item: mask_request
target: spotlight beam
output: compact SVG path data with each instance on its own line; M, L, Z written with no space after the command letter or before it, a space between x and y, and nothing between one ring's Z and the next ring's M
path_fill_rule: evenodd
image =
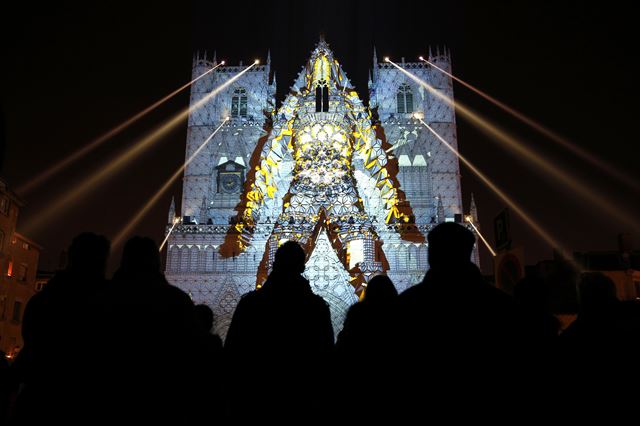
M227 116L223 121L205 140L194 152L165 182L161 187L147 202L125 226L121 230L112 241L112 246L114 247L119 245L130 232L148 212L159 200L164 193L169 189L176 179L180 177L185 169L208 144L229 119Z
M162 252L162 250L168 239L172 233L177 224L180 222L180 218L179 217L175 217L172 225L167 234L163 240L159 248L159 252Z
M437 70L441 72L496 106L524 123L576 155L585 161L599 168L637 191L640 190L640 184L633 179L617 170L613 167L570 141L566 139L539 123L528 117L519 111L509 106L445 70L432 62L425 59L421 56L419 59Z
M107 132L101 135L82 148L63 159L63 160L52 166L18 188L17 192L24 195L40 185L52 177L71 164L74 163L100 146L105 142L120 133L155 109L219 67L224 64L224 60L222 62L172 92L126 120Z
M494 258L496 256L496 252L495 252L479 230L478 229L473 223L471 220L467 220L467 221L472 227L479 237L491 254Z
M509 196L502 190L489 178L482 172L478 169L465 157L421 118L418 118L422 125L430 132L449 150L455 155L490 189L504 202L513 210L546 242L553 247L566 254L569 253L560 243L547 232L522 208ZM564 256L568 259L571 257Z
M528 160L546 174L553 177L558 182L564 185L572 192L577 194L614 218L632 228L637 232L640 232L640 225L635 219L618 208L614 207L608 199L593 192L585 185L532 150L524 145L506 132L482 117L467 107L453 100L428 84L414 74L405 70L393 61L386 60L403 73L460 113L465 118L478 128L502 144L502 146L517 154L521 157Z
M253 63L216 88L197 102L174 116L164 124L137 142L128 150L106 165L74 188L67 192L40 212L37 218L28 223L25 227L30 234L36 233L45 223L63 212L82 197L110 177L152 146L155 142L175 128L188 117L191 112L198 109L215 96L238 79L257 64Z

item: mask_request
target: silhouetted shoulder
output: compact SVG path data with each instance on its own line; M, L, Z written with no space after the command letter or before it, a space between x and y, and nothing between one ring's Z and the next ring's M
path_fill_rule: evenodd
M173 298L175 298L176 303L183 303L189 305L193 305L193 302L190 296L185 292L179 288L171 284L167 283L165 288L168 294Z

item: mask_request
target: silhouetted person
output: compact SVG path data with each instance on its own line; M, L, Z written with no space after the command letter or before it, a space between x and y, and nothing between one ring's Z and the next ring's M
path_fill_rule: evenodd
M194 424L203 424L208 423L219 424L222 410L224 406L223 402L226 397L226 392L228 373L227 364L223 356L223 345L220 336L213 333L215 318L214 312L209 306L202 304L194 306L194 314L195 322L198 329L199 348L193 361L200 366L196 374L193 392L194 396L193 400L189 402L192 407L189 421ZM214 406L218 414L212 415L211 406Z
M615 285L611 279L600 273L583 273L578 285L579 311L576 320L561 334L564 341L583 347L595 346L591 349L597 349L602 343L618 338L618 315L620 308L620 303L617 297Z
M560 322L551 312L549 308L550 291L547 285L541 280L529 277L519 280L514 289L514 298L516 305L519 324L519 340L530 350L545 349L549 349L554 345L559 333L560 326Z
M393 344L397 329L395 321L396 304L398 293L391 279L385 275L377 275L369 280L363 300L349 307L343 326L336 343L338 377L345 382L343 386L345 393L352 395L366 395L365 409L354 410L350 405L343 406L339 415L343 421L360 423L379 422L380 407L385 409L388 402L387 394L393 386L392 378L395 374L395 356Z
M395 325L392 320L395 309L395 305L398 293L391 279L385 275L376 275L368 282L363 300L350 307L345 319L343 328L338 337L336 346L341 355L354 359L373 361L377 359L383 359L388 356L392 336L395 331Z
M219 335L213 333L213 329L215 320L215 316L211 308L206 305L202 304L200 305L196 305L194 309L195 321L200 330L199 330L205 338L208 352L212 355L219 355L222 350L222 341Z
M104 288L106 263L111 245L106 238L92 233L83 233L74 238L69 249L69 263L66 269L57 273L42 290L31 298L25 309L22 330L24 345L13 366L19 381L24 385L18 397L15 410L15 424L32 424L36 422L70 421L82 419L87 395L85 389L92 380L95 331L100 319L98 294Z
M301 275L304 271L305 255L299 244L289 241L282 245L276 252L272 271L261 289L250 292L242 297L234 313L225 344L227 355L235 367L231 395L231 416L240 423L250 420L303 423L319 421L328 411L328 377L333 345L333 332L328 305L321 297L314 294L307 280Z
M468 229L456 223L448 222L437 225L428 235L430 268L421 283L409 288L398 297L398 348L397 363L402 387L407 393L402 395L398 404L408 408L403 414L411 418L422 415L430 410L456 416L474 415L480 418L486 415L481 410L489 409L496 396L487 394L487 384L501 388L506 385L507 375L512 374L509 361L513 356L514 331L515 319L513 302L508 295L485 282L477 266L469 260L475 243L475 237Z
M192 416L194 408L189 405L194 400L193 392L197 390L198 371L201 367L198 356L202 348L194 315L194 305L186 293L168 283L160 270L160 259L157 245L150 238L134 237L125 244L120 267L115 274L105 295L105 306L106 322L104 326L105 351L103 380L105 384L104 407L105 415L110 420L117 421L124 419L134 422L169 424L182 424Z
M625 413L633 412L637 399L637 391L628 385L637 382L640 378L636 367L628 364L626 360L636 360L640 355L640 308L636 302L622 302L617 299L615 283L601 272L582 273L578 286L579 311L576 320L560 335L565 363L563 368L566 393L571 394L583 413L595 409Z
M10 367L4 351L0 350L0 424L6 424L8 419L11 396L14 386L13 380L11 378Z

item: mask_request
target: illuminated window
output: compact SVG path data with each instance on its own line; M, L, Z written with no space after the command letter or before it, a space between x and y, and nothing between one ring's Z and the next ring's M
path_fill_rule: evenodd
M316 87L316 112L328 112L329 106L329 94L327 85L325 80L321 80Z
M21 263L18 267L17 279L20 281L26 281L27 279L27 273L28 271L27 264L23 263Z
M13 322L19 323L21 319L22 311L22 302L20 301L15 301L14 303L12 319Z
M239 88L234 91L232 99L231 112L231 117L236 118L247 118L247 96L246 89L242 88Z
M10 258L7 264L7 270L6 275L9 277L13 276L13 260L11 259Z
M364 247L363 240L352 240L347 243L347 252L348 264L350 269L356 266L356 265L364 260Z
M8 215L9 209L9 199L6 197L2 196L0 199L0 212L5 215Z
M397 113L403 114L408 113L413 113L413 95L411 89L407 84L404 84L399 87L397 94Z

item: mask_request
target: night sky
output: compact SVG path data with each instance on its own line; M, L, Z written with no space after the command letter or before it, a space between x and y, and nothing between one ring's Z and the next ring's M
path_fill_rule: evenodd
M634 78L638 74L635 14L627 3L601 2L594 6L585 2L466 2L460 1L418 2L380 1L270 1L254 7L248 2L221 2L211 1L175 2L170 7L158 2L59 3L2 8L2 37L1 174L13 188L189 80L195 50L217 50L218 59L233 64L266 58L267 49L271 47L272 67L277 73L279 102L323 33L361 96L367 99L367 79L374 43L381 57L411 61L428 52L428 46L447 45L452 51L454 73L551 128L638 180L637 89ZM458 139L461 152L533 214L559 240L572 250L615 249L617 233L633 231L572 194L496 144L458 117ZM61 251L79 231L90 230L112 237L185 159L186 122L125 170L50 222L44 230L28 236L44 246L40 269L55 269ZM522 141L610 198L637 218L640 214L638 194L578 160L460 86L455 85L455 97L519 136ZM23 225L102 164L128 148L140 136L189 104L187 91L34 192L23 195L27 203L18 222ZM505 205L462 166L462 189L466 211L471 192L475 194L483 232L493 243L493 219ZM515 245L523 245L528 263L551 257L551 249L512 213L512 235ZM180 181L135 231L161 241L171 195L180 200ZM488 254L482 248L484 273L492 273ZM632 237L640 246L640 234ZM113 264L121 254L116 250Z

